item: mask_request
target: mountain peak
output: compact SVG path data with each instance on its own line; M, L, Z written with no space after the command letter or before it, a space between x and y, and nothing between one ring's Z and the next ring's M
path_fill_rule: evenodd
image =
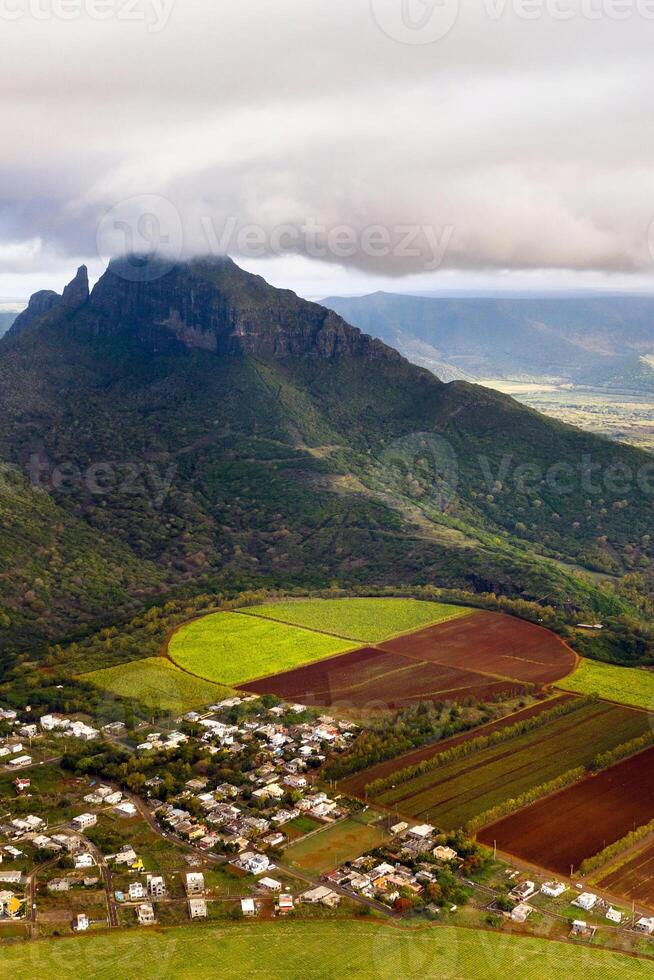
M79 267L79 268L74 278L64 289L61 299L62 306L69 310L77 310L88 300L89 296L88 270L85 264Z
M265 358L311 355L330 358L341 354L378 359L399 359L397 352L349 325L334 312L299 297L290 290L277 289L260 277L243 270L230 258L222 256L205 256L174 264L164 260L132 255L113 260L92 291L90 301L78 315L80 322L98 336L123 336L153 352L172 352L183 349L202 349L221 355L249 354Z

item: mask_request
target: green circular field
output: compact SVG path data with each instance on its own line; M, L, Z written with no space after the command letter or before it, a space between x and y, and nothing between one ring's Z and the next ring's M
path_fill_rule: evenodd
M331 599L295 600L250 607L232 612L216 613L194 621L180 628L169 641L168 654L173 662L190 673L224 685L235 686L278 672L288 670L415 630L468 614L471 609L411 599L391 598Z

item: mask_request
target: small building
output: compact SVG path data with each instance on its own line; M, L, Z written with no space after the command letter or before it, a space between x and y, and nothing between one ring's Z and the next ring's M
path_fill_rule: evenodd
M0 891L0 919L5 918L16 918L20 911L22 902L10 891Z
M242 898L241 901L241 911L244 916L248 917L252 917L256 915L257 911L254 899L250 898Z
M49 891L57 893L68 892L70 888L70 881L66 878L53 878L48 882L47 887Z
M571 904L586 911L592 911L598 900L598 896L592 893L583 893Z
M207 904L204 898L190 898L188 901L189 916L191 920L203 918L207 918L208 913L207 910Z
M634 925L634 929L639 932L649 935L654 934L654 917L648 918L642 917Z
M166 887L164 878L160 875L148 875L146 879L147 889L148 894L153 898L161 898L166 896Z
M328 908L336 908L340 903L340 897L337 893L325 886L318 886L302 894L299 899L302 903L315 905L316 904L321 904Z
M592 939L594 937L597 930L595 926L589 926L584 920L575 920L573 922L570 935L574 938L580 938L588 940Z
M201 895L204 894L205 888L204 874L197 872L191 872L186 875L185 885L187 896Z
M270 877L265 877L259 880L259 886L271 892L277 892L281 891L282 883Z
M149 925L155 923L155 916L153 906L148 903L143 903L137 907L136 914L137 912L137 918L140 925Z
M535 883L529 880L526 880L515 887L510 893L510 897L515 899L519 902L524 902L535 894L537 889Z
M97 823L97 818L96 814L84 813L72 819L72 826L77 830L82 832L87 829L96 825Z
M95 865L93 857L89 852L83 852L76 855L74 859L74 865L76 870L85 869L92 867Z
M88 930L89 926L89 920L87 915L83 913L78 914L76 919L76 923L74 927L75 931L79 932Z
M427 824L423 824L412 827L408 830L407 835L413 838L423 840L428 838L433 834L435 829L432 825Z
M547 897L552 898L557 898L564 894L567 890L565 884L554 881L552 882L547 882L541 886L541 893Z
M609 907L605 914L606 918L611 922L618 925L622 924L623 913L618 910L614 909L613 907Z
M128 889L128 896L130 901L140 901L147 895L143 885L140 881L130 882Z
M277 903L277 910L280 915L285 915L293 911L294 907L294 902L293 897L289 894L280 894Z
M520 903L511 911L511 919L516 922L523 923L526 921L533 911L532 907L524 903Z
M9 761L8 765L15 769L25 768L32 765L32 757L28 755L21 755L14 758Z
M408 828L408 823L404 822L399 822L390 827L390 833L394 836L404 833Z
M442 846L436 846L432 852L434 857L443 862L448 862L456 860L458 856L457 852L453 848Z

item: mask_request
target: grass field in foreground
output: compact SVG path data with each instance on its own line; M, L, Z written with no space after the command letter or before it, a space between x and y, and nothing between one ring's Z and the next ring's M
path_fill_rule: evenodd
M367 814L360 818L348 818L290 846L284 853L284 860L308 872L320 874L333 869L348 860L352 860L364 853L380 845L388 837L381 829L365 822ZM376 820L380 816L369 811L370 818Z
M456 760L386 791L375 797L375 801L422 820L429 820L446 829L462 828L470 819L509 799L514 799L533 788L546 783L571 770L590 763L596 755L642 735L648 730L648 716L628 708L598 703L585 706L567 715L556 718L543 727L518 737Z
M576 672L557 684L559 688L578 693L595 695L613 701L650 710L654 710L654 673L643 669L624 667L583 659Z
M180 713L218 701L229 693L224 687L191 676L178 669L163 657L153 657L122 664L118 666L81 675L81 679L120 697L137 699L153 711L169 711Z
M413 599L393 598L343 598L336 599L296 600L251 607L247 611L257 616L302 626L331 633L365 643L377 643L394 636L469 614L473 610L462 607Z
M203 617L180 628L170 640L168 653L173 661L192 673L216 682L235 686L242 683L329 657L354 648L356 643L289 626L262 618L230 612L222 612Z
M165 930L153 928L9 946L2 949L3 971L14 980L32 980L36 976L55 976L60 980L115 980L127 977L146 977L150 980L209 980L240 980L244 975L263 980L389 980L399 977L414 980L437 976L441 980L505 980L510 976L526 980L568 980L585 976L597 980L644 980L651 977L652 962L587 947L450 927L425 928L418 931L398 928L376 921L300 922L284 921L212 926L194 925Z

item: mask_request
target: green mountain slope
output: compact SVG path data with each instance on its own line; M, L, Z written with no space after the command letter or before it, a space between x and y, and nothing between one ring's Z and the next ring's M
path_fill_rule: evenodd
M0 604L21 620L21 640L69 633L72 625L96 617L100 602L111 619L130 590L132 606L163 590L208 588L220 585L432 582L558 601L582 599L592 588L575 577L573 565L610 572L648 565L651 495L634 481L627 490L606 480L607 468L619 463L638 473L649 457L552 422L498 394L466 383L445 384L321 307L275 289L226 260L200 260L168 270L149 268L142 282L134 259L114 263L89 295L84 268L59 300L49 295L46 311L23 317L0 345L0 456L31 477L19 504L7 501L5 522L26 528L38 502L54 510L32 534L21 532L21 546L4 549ZM81 585L72 617L68 592L44 589L37 597L48 608L48 622L21 604L12 583L39 577L47 563L37 548L31 564L27 552L41 536L79 556ZM562 464L568 477L562 490L547 469ZM0 643L15 645L15 633L5 630ZM583 476L590 460L592 485Z

